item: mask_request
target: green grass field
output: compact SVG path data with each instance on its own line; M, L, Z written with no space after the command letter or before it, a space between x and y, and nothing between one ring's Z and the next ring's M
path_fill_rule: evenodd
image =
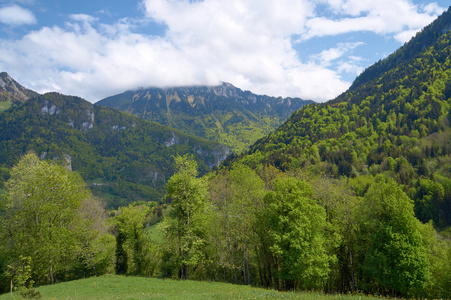
M306 292L301 293L281 292L252 287L221 283L214 283L208 282L167 280L151 278L135 277L129 277L113 275L104 275L106 276L96 277L52 285L38 287L43 299L303 299L307 300L328 299L348 299L353 300L376 299L373 297L340 295L326 295L314 292L310 293ZM6 294L0 296L0 300L13 299L22 299L13 292L13 296Z
M159 228L159 223L156 224L151 226L145 229L146 234L150 237L150 239L154 241L154 242L161 243L163 242L163 233L160 227Z
M8 109L10 106L11 108L12 103L8 101L0 101L0 111L2 111Z

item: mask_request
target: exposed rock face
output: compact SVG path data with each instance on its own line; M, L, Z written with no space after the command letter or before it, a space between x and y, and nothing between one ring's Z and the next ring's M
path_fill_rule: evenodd
M151 88L134 91L130 91L104 99L95 104L115 108L154 122L177 129L183 132L225 145L234 152L241 152L258 139L272 131L285 121L293 112L314 101L295 98L272 97L263 95L256 95L249 91L244 91L227 82L217 86L194 86L166 88ZM168 145L172 145L176 140L168 141Z
M0 101L9 101L15 103L19 102L23 102L27 100L32 97L38 96L39 94L24 87L10 77L8 73L2 72L0 75Z
M60 110L58 110L55 104L51 103L50 104L47 100L43 102L45 103L44 104L41 109L42 114L47 114L52 115L59 114Z
M40 103L39 108L39 114L56 117L65 122L73 128L81 131L86 132L94 128L95 120L95 113L93 104L86 101L81 101L81 98L77 98L78 100L72 103L65 100L65 96L54 92L45 94L37 98L38 102Z

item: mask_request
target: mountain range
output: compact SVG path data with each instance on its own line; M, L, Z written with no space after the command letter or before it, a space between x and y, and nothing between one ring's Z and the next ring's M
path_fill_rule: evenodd
M272 130L295 110L310 102L295 98L278 98L254 95L227 84L217 87L188 87L165 89L149 89L138 92L129 92L108 98L94 105L78 97L52 93L41 95L25 88L4 72L0 74L1 91L0 110L0 183L7 180L10 168L27 152L34 151L43 159L58 161L79 172L90 185L94 193L106 199L109 206L116 207L135 201L158 201L162 199L166 180L173 174L173 156L191 154L197 161L202 175L221 163L231 151L227 145L235 145L234 151L244 150L255 140ZM124 110L124 112L108 107L107 104ZM133 99L133 103L128 103L127 97ZM172 125L181 129L168 127Z
M221 145L199 138L185 134L177 130L106 107L94 105L78 97L68 96L55 93L48 93L31 98L0 113L0 181L4 182L8 177L10 167L17 163L21 156L30 151L34 152L42 158L57 161L80 173L84 179L89 183L95 194L104 197L110 207L117 207L135 201L157 201L163 198L165 181L173 174L173 156L189 154L196 158L201 174L208 171L226 157L228 149Z
M0 127L1 181L8 178L8 169L26 152L32 150L44 158L59 159L70 157L73 169L78 171L98 189L98 195L113 195L111 202L116 206L136 200L159 200L164 192L164 183L172 173L172 155L189 153L195 156L203 174L219 163L231 151L242 154L229 155L222 166L228 166L237 161L253 166L273 165L283 171L296 172L303 170L312 173L347 179L358 195L363 195L378 174L392 177L414 201L417 218L425 222L432 220L439 226L451 226L451 9L445 13L390 56L365 70L345 93L326 103L314 103L296 98L279 98L255 95L226 83L215 87L177 87L164 89L154 88L131 91L104 99L93 105L79 98L52 93L38 96L26 94L23 87L2 72L2 87L11 86L8 93L29 95L28 101L2 97L14 105L0 114ZM289 118L272 133L265 135L285 119Z
M179 87L163 89L159 88L152 88L130 91L103 99L95 103L98 105L111 107L179 130L186 133L200 137L225 145L234 152L239 153L245 150L258 139L271 132L279 126L296 110L314 101L293 98L271 97L263 95L258 95L239 89L228 83L223 83L218 86L205 86Z

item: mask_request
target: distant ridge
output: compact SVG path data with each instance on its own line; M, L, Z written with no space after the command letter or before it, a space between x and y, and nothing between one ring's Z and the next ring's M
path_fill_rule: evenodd
M150 88L133 91L129 91L97 101L97 105L112 107L132 114L144 119L157 122L164 125L173 127L187 133L226 145L236 152L241 152L258 139L274 130L294 112L312 101L295 98L272 97L254 94L249 91L244 91L227 82L217 86L196 86L163 88Z
M95 193L105 199L109 207L116 207L136 201L160 201L164 195L166 182L173 174L173 157L177 155L191 154L197 162L201 174L205 173L224 159L228 153L228 149L218 144L183 133L175 129L141 119L111 108L95 105L81 98L54 93L47 93L18 104L7 110L0 113L0 186L8 177L8 169L18 162L21 156L30 151L34 152L42 159L49 159L65 165L75 171L79 172Z
M39 94L31 90L27 89L21 85L9 76L9 74L5 72L0 72L0 101L8 101L14 103L20 103L25 101L32 97L38 96Z

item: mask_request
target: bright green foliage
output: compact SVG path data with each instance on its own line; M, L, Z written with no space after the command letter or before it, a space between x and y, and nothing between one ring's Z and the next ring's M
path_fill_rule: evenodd
M429 265L429 269L430 275L427 283L425 289L418 291L419 295L425 298L432 298L437 299L442 298L451 299L451 242L450 237L439 233L435 229L433 229L432 221L421 226L421 231L423 238L423 243L426 249Z
M421 233L421 225L414 215L412 202L392 179L386 181L382 176L378 176L375 183L370 187L361 204L359 212L360 241L362 245L360 250L361 258L361 269L363 277L361 281L360 288L373 292L386 293L405 296L414 294L425 287L429 274L429 265ZM368 281L372 285L367 285Z
M131 206L120 208L118 214L114 220L117 233L116 256L116 274L144 275L151 276L157 274L160 259L158 246L151 240L144 230L144 226L146 222L146 218L150 211L148 207L143 205L139 206Z
M288 177L274 180L273 191L268 192L264 199L265 208L259 219L261 226L262 237L269 247L268 249L272 257L272 264L275 287L287 289L299 288L308 289L320 287L327 277L330 270L329 264L333 258L326 252L326 241L324 237L324 230L326 226L326 211L312 199L312 189L308 184L300 180ZM278 284L282 279L282 287Z
M176 173L171 177L166 185L167 193L167 198L171 201L172 209L165 220L164 229L166 235L168 248L166 250L171 262L168 269L164 271L170 274L175 269L178 273L178 277L186 279L191 276L195 276L196 271L202 273L206 257L204 251L206 245L205 236L205 219L203 215L206 211L206 198L207 188L205 180L201 178L197 178L197 163L190 157L188 155L175 157L175 165Z
M98 250L99 244L104 243L102 237L106 232L105 220L102 214L104 209L96 203L80 176L59 165L42 161L34 154L26 154L11 171L11 176L5 185L7 190L4 200L1 219L2 224L1 237L4 244L4 255L8 257L8 264L13 265L21 264L24 258L28 259L31 270L31 279L39 284L52 283L58 280L64 280L93 274L102 273L108 270L108 264L102 261L101 256L109 253L104 253L108 247ZM95 264L104 265L98 271Z
M253 144L247 154L243 155L238 160L251 166L271 164L283 171L294 170L304 168L315 174L324 173L336 178L341 176L351 178L381 174L393 178L407 193L421 179L436 181L438 176L450 178L451 156L451 33L448 29L451 22L451 9L388 58L378 63L364 71L350 89L338 97L326 103L308 105L297 111L280 127L272 133ZM415 210L423 223L433 219L436 226L444 227L451 225L451 196L445 189L443 197L431 198L429 193L408 193L409 196L415 195ZM363 195L362 186L356 186L357 195Z
M256 250L260 245L255 231L258 226L256 217L258 213L262 208L262 200L265 193L263 180L250 168L244 165L236 164L230 171L224 170L218 174L210 183L210 198L214 208L212 216L209 220L210 235L210 239L214 241L212 245L216 266L223 271L222 279L226 281L231 281L235 283L242 282L245 284L250 284L257 281L258 264L263 264L256 259ZM242 276L238 276L241 272Z
M31 278L31 261L32 261L31 257L24 257L20 255L18 260L7 266L8 270L7 271L7 275L12 278L12 282L14 290L17 290L21 288L32 288L34 283L34 282Z
M356 196L352 188L343 180L339 180L324 176L307 176L307 179L313 190L313 198L322 206L326 209L327 217L327 225L325 237L327 241L326 245L329 253L334 255L338 258L331 265L331 270L328 281L328 291L352 292L356 292L356 272L357 266L356 259L356 233L358 229L356 221L357 208L360 202L360 198Z

